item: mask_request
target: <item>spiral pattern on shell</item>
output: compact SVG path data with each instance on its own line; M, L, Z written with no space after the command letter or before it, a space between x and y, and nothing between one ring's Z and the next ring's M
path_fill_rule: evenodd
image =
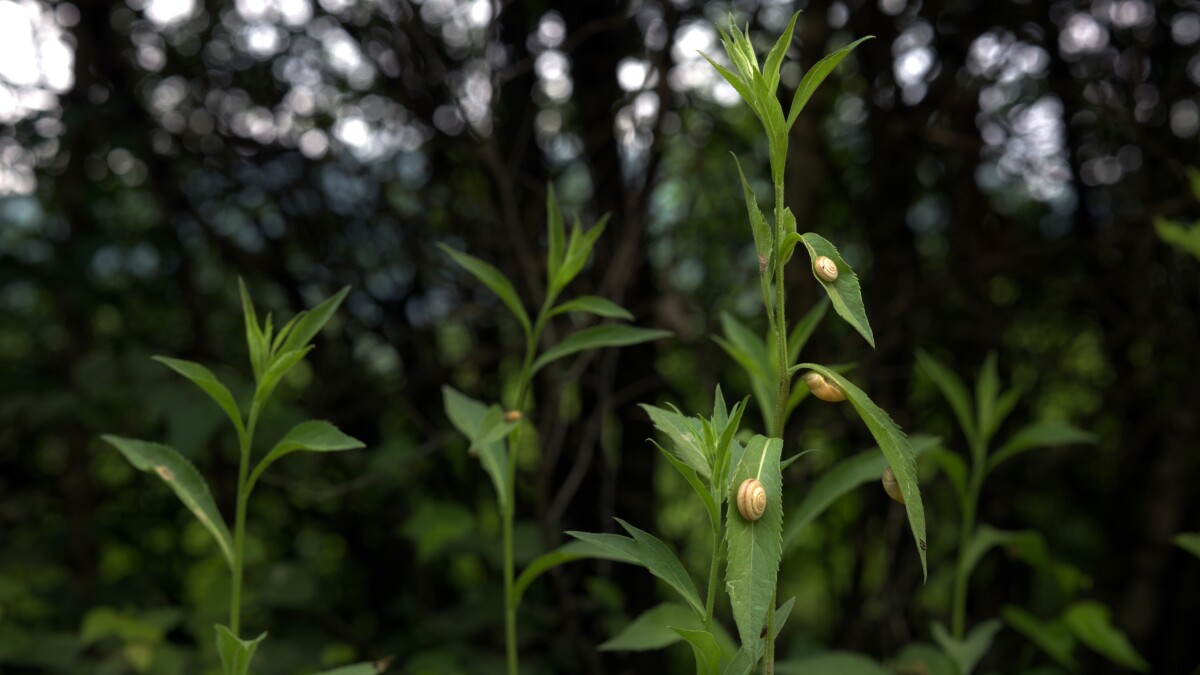
M905 504L905 499L894 473L891 467L887 467L882 475L882 484L885 491L891 499L900 504Z
M819 278L827 282L832 282L836 281L839 275L839 271L837 265L832 259L826 256L818 256L813 262L813 267L814 271Z
M737 507L740 514L748 521L755 521L761 518L766 511L767 499L765 488L758 479L746 479L739 487L737 498Z
M810 371L803 376L803 381L809 389L811 393L819 399L828 402L841 402L846 400L845 392L837 385L829 381L821 374L815 371Z

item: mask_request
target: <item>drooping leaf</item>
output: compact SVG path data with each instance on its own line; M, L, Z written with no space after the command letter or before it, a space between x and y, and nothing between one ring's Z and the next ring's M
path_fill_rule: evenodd
M144 472L153 472L169 485L178 497L215 539L228 564L233 566L233 548L230 533L216 506L205 480L189 461L172 448L165 445L109 435L105 435L101 438L115 447L136 468Z
M760 637L768 610L775 597L775 587L781 553L781 537L783 513L780 467L782 440L755 436L747 445L730 481L726 527L728 546L726 574L726 587L743 649L747 649L755 663L761 655L764 642ZM736 507L736 493L742 483L749 478L760 481L766 493L766 511L757 521L748 521Z
M660 540L648 533L633 526L618 518L617 522L632 536L628 537L612 534L569 531L565 533L575 538L592 544L604 550L605 554L621 561L645 567L655 576L663 580L677 592L702 617L704 613L704 607L693 582L674 553Z
M875 36L867 36L829 54L816 63L803 77L794 95L787 119L787 126L789 130L794 124L799 114L817 88L846 56L864 41L871 39Z
M320 452L333 452L365 447L362 442L345 434L328 421L313 420L298 424L286 433L259 463L251 474L247 484L247 491L251 490L259 477L266 468L286 455L297 451Z
M1172 540L1174 544L1196 556L1198 558L1200 558L1200 533L1179 533Z
M578 352L609 347L627 346L651 341L670 336L670 331L613 324L606 324L585 329L575 333L551 347L535 360L532 369L533 374L554 361Z
M671 630L688 642L692 647L697 666L697 675L720 675L721 649L713 635L702 629L689 629L671 626Z
M444 244L437 245L452 258L457 264L470 273L496 294L520 323L526 335L532 333L532 327L528 316L512 283L494 266L473 256L456 250Z
M1124 633L1111 623L1111 613L1108 607L1096 601L1081 601L1067 608L1063 614L1063 620L1080 641L1091 649L1113 662L1139 672L1149 672L1150 668L1149 664L1134 648Z
M651 441L660 451L668 461L685 479L689 483L704 505L714 531L719 527L720 517L720 507L714 500L709 488L702 482L694 469L677 458L661 446Z
M795 659L776 661L774 672L778 675L891 675L890 671L884 668L875 660L867 656L851 652L826 652L821 654Z
M813 262L820 256L826 256L834 262L838 270L838 278L831 282L824 280L813 271L814 278L822 285L829 297L837 314L858 331L871 346L875 346L873 333L868 320L857 275L842 258L834 245L815 233L805 233L800 235Z
M941 622L934 622L931 628L931 633L934 639L955 665L960 675L971 675L980 660L985 656L995 637L1004 624L998 619L991 619L978 625L962 640L954 639Z
M1015 606L1007 605L1001 608L1001 614L1007 624L1021 634L1068 671L1076 672L1079 667L1073 656L1076 641L1071 631L1061 620L1043 621L1022 608Z
M703 620L688 606L674 602L667 602L656 606L639 616L618 633L597 647L601 651L650 651L660 649L680 641L681 636L671 628L676 627L692 630L703 630Z
M663 409L647 404L639 405L648 413L655 428L666 435L671 441L670 454L706 480L711 479L711 470L709 466L702 437L691 419L677 412Z
M267 636L266 631L251 641L242 640L232 633L228 627L221 625L216 625L217 647L225 675L248 675L251 661L258 646Z
M950 405L968 441L973 447L976 443L977 433L973 410L974 406L971 396L961 378L940 361L924 350L918 349L916 353L918 367L937 387Z
M480 443L483 439L491 437L490 431L495 430L498 424L512 424L503 422L503 413L497 405L488 406L461 393L449 386L443 386L444 409L451 422L470 442L470 447L477 455L482 465L492 481L502 510L506 509L510 502L511 496L507 478L507 454L503 440L498 439Z
M991 455L988 461L988 472L1008 459L1033 449L1080 443L1096 443L1099 437L1065 422L1047 421L1032 424L1021 429L1012 435L1007 442Z
M540 575L556 566L583 559L606 559L624 562L628 560L623 556L610 554L608 550L584 541L571 541L552 551L544 554L533 560L521 573L514 582L513 591L513 605L519 605L525 591Z
M864 484L879 482L883 472L888 466L886 458L875 447L847 459L842 460L820 475L807 490L803 499L788 518L783 536L783 545L785 552L796 539L804 528L844 495ZM910 440L914 457L918 457L937 448L941 440L935 436L914 435Z
M597 296L581 296L556 306L549 315L553 316L564 313L577 312L587 313L606 318L614 318L626 320L633 320L633 315L628 311L610 300Z
M909 522L922 564L923 572L927 576L926 550L927 546L925 516L916 474L915 455L909 440L887 413L880 408L860 389L841 375L830 368L816 364L800 364L800 368L814 370L835 383L845 392L847 398L873 435L895 476L904 498Z
M773 260L772 253L772 246L774 237L757 202L756 196L748 182L735 154L731 153L735 161L743 189L744 197L756 250L760 260L761 273L769 276L773 271L764 261L768 263Z
M186 378L210 396L224 412L236 430L240 441L244 441L245 435L245 430L240 411L234 398L227 388L210 370L199 364L188 361L160 356L154 356L153 360L160 362Z
M350 287L346 286L310 310L299 313L278 352L282 354L295 350L301 350L308 346L320 331L326 325L350 291Z

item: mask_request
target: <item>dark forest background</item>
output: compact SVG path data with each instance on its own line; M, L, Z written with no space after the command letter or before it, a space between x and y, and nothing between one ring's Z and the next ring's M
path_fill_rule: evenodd
M520 561L564 542L563 529L612 531L614 514L665 537L695 572L708 560L701 513L646 439L653 434L639 401L706 411L718 381L732 399L749 394L745 377L712 339L726 311L763 330L754 253L731 151L767 196L766 147L754 118L695 52L719 53L714 26L732 13L764 50L801 8L784 91L827 51L872 34L816 94L792 130L787 197L803 228L833 239L859 274L878 343L872 352L839 320L826 320L806 349L812 361L857 363L853 378L908 431L933 434L962 450L952 413L914 366L914 349L927 349L970 378L990 351L1025 395L1009 424L1064 419L1099 435L1099 444L1037 452L996 472L982 495L981 521L1042 532L1056 558L1086 576L1084 596L1102 601L1157 673L1188 673L1200 662L1200 561L1170 543L1176 532L1200 529L1200 261L1159 240L1153 219L1200 216L1185 170L1200 163L1200 3L1193 0L566 1L406 0L0 0L0 406L0 672L212 673L211 625L224 617L228 588L220 555L169 492L97 439L101 432L167 440L199 464L227 515L236 481L236 442L204 395L148 357L160 353L207 363L243 397L251 386L236 286L240 275L261 307L286 317L349 283L354 289L304 367L281 388L263 438L306 411L366 441L368 450L284 463L254 496L250 518L248 631L271 631L258 659L262 673L284 673L391 655L399 673L498 672L503 650L498 517L490 483L442 413L441 384L493 401L521 363L519 330L499 303L434 246L443 241L499 265L533 306L541 300L546 185L586 224L613 215L578 288L623 303L642 325L673 330L672 340L597 353L539 374L541 447L522 462L517 518ZM839 502L785 556L779 595L798 598L779 650L788 656L819 648L858 650L884 660L946 618L958 515L946 479L923 464L931 575L924 586L902 515L879 489L861 489ZM530 672L688 672L688 648L645 654L600 653L595 646L665 596L641 568L577 562L535 584L521 609L522 662ZM786 446L827 450L785 474L785 492L797 499L823 468L874 443L848 411L808 401L791 421ZM971 625L1013 604L1047 615L1057 603L1043 574L1006 555L984 561L967 610ZM1003 631L983 671L1011 672L1044 661L1020 634ZM793 317L817 300L819 289L793 273ZM1083 653L1084 673L1116 668Z

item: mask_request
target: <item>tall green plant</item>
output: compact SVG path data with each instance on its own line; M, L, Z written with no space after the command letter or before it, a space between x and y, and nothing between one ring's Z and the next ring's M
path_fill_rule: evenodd
M1051 574L1069 600L1059 617L1043 620L1021 607L1007 606L1001 611L1005 623L1028 638L1065 669L1079 671L1072 654L1077 644L1084 644L1116 663L1137 670L1146 670L1146 663L1111 623L1111 612L1098 602L1076 598L1085 580L1082 571L1054 560L1042 535L1032 530L1004 530L978 523L979 504L986 478L1002 464L1022 454L1039 449L1096 442L1098 437L1065 422L1045 421L1022 426L1000 443L995 443L997 433L1018 404L1022 392L1016 387L1002 388L995 352L987 356L978 374L973 394L953 370L924 350L917 351L917 368L936 386L950 406L960 426L967 451L959 453L940 448L929 454L950 482L957 499L961 521L954 574L950 630L938 621L931 626L934 639L960 675L969 675L986 654L1003 623L995 618L980 622L971 632L966 632L966 615L971 575L990 550L1003 546L1035 567Z
M455 262L495 293L521 326L524 337L524 356L513 395L504 408L473 399L448 386L443 388L445 409L450 421L469 440L471 453L477 456L494 485L502 518L506 661L509 675L518 673L516 613L523 592L541 569L526 570L519 582L515 575L513 536L516 499L515 488L517 453L523 431L528 424L525 412L531 406L531 389L534 376L550 363L584 351L637 344L669 336L669 332L608 323L585 328L552 345L542 347L542 334L549 320L567 312L621 320L633 320L632 314L608 299L586 295L559 302L560 295L583 268L607 222L607 215L585 233L577 217L569 237L551 186L547 192L548 241L546 285L542 304L532 322L513 284L494 265L441 244L442 248Z
M225 675L246 675L258 644L267 636L266 631L250 641L239 638L242 600L245 533L249 499L264 470L283 457L297 451L332 452L364 447L361 442L343 433L328 421L305 421L293 427L262 456L252 470L253 444L257 422L281 380L315 348L310 344L348 294L348 286L309 311L299 313L275 332L270 314L261 327L246 287L239 281L249 355L256 385L246 416L230 391L209 369L197 363L161 356L153 357L203 390L226 414L237 436L240 456L234 527L232 535L212 496L205 479L185 457L167 445L104 434L103 439L117 449L137 470L158 474L213 537L231 572L230 624L215 626L217 648Z

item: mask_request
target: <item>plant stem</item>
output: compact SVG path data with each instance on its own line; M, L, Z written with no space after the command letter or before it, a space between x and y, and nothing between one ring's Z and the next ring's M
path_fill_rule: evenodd
M788 335L786 319L786 296L784 284L784 266L776 254L775 277L776 301L773 316L773 327L777 356L779 382L776 405L773 436L782 440L790 390ZM766 623L766 646L764 660L764 675L774 675L774 647L776 591L772 596L767 612ZM784 189L782 176L774 176L775 190L775 236L772 249L778 253L780 243L784 240Z
M522 425L518 424L509 435L506 474L506 489L508 496L502 513L504 594L505 598L505 634L507 675L519 675L519 662L517 645L516 604L513 592L515 580L514 549L513 536L515 516L515 485L517 461ZM526 335L526 348L518 383L518 394L512 410L523 411L532 382L532 368L540 338L556 295L548 291L546 298L530 333Z
M234 544L234 558L233 562L229 628L236 638L239 634L244 551L245 523L249 492L246 490L252 442L259 412L259 405L256 400L251 406L245 435L241 444L235 521Z
M952 633L955 638L961 640L965 632L965 611L969 578L965 568L967 547L974 535L975 519L985 471L986 448L979 444L972 444L972 463L967 492L961 505L962 524L958 544L958 552L953 590Z
M713 547L706 600L704 624L705 630L711 632L712 628L715 605L715 597L717 593L717 589L723 534L723 526L719 526L713 529Z

